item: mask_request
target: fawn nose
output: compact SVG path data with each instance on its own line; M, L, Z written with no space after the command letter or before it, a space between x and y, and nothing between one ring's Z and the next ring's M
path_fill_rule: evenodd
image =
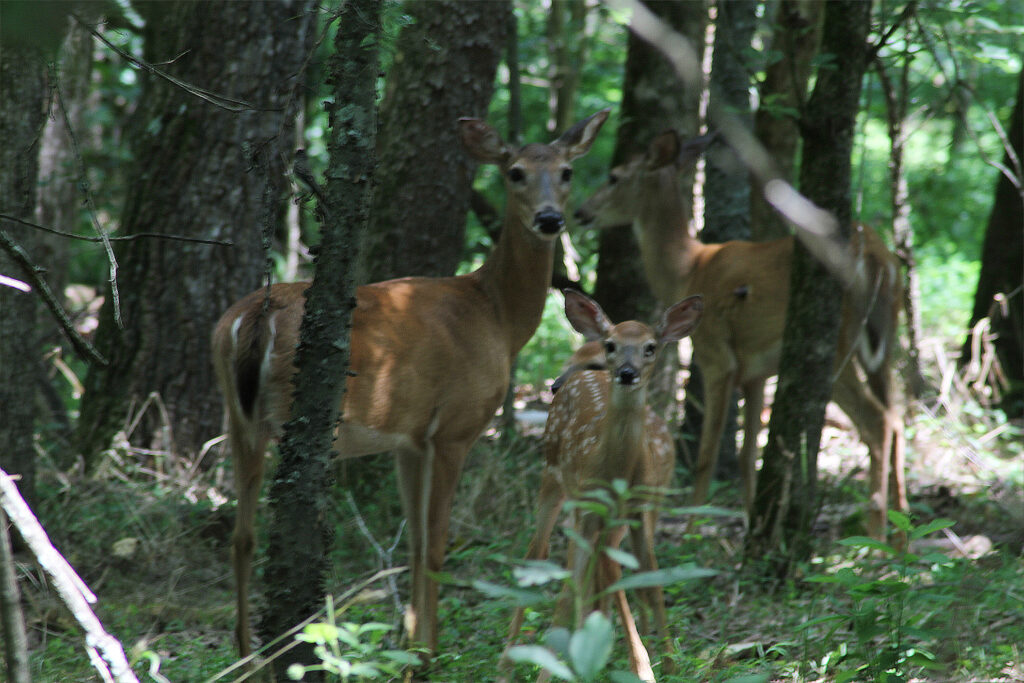
M639 379L640 375L637 369L631 365L624 365L618 369L616 376L618 383L625 386L630 386L636 383Z
M563 214L558 211L547 209L535 213L534 224L541 233L548 235L554 235L560 232L564 227L565 223Z

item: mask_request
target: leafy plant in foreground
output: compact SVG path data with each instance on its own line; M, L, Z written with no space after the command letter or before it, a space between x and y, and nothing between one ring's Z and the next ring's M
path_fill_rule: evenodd
M846 626L855 637L854 645L842 644L840 662L848 666L835 674L835 682L840 683L853 680L898 683L908 680L911 667L936 668L935 656L917 644L936 639L937 635L929 631L922 617L910 613L911 602L946 601L946 596L926 583L926 575L934 567L952 562L947 556L937 552L920 555L871 538L856 536L841 540L839 544L864 551L877 553L877 572L862 571L863 566L841 568L834 572L808 578L810 582L837 585L850 601L849 607L837 609L837 613L812 620L803 625L803 629L831 622L836 623L829 635L834 635L841 626ZM920 526L913 525L908 516L897 511L888 511L889 522L912 542L953 525L951 520L939 519Z

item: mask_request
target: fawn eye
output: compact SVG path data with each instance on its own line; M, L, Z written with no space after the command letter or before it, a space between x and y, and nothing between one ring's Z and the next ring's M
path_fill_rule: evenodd
M561 178L562 182L566 183L570 182L572 178L573 172L571 168L563 168L561 174Z
M655 355L656 351L656 344L652 342L648 342L644 347L643 351L646 357L651 357Z
M605 341L605 350L607 354L614 354L616 350L616 344L612 341Z
M525 178L525 174L523 170L519 167L514 167L508 170L508 177L510 181L514 183L518 183L522 182Z

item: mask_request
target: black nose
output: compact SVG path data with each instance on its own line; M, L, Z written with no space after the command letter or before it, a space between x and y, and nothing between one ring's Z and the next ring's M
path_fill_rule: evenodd
M561 231L564 227L564 215L560 212L550 210L546 210L536 213L534 224L543 234L554 235Z
M617 373L618 382L623 385L628 386L636 383L639 378L639 374L635 368L629 365L627 365L620 368Z

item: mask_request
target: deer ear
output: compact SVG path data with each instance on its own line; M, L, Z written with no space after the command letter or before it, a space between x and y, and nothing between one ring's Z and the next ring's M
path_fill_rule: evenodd
M609 116L610 108L606 108L577 123L562 134L553 144L561 146L566 149L569 161L587 153L602 126Z
M705 153L708 148L716 139L718 135L716 131L702 136L689 139L683 142L679 143L679 151L675 161L677 167L683 169L695 163L700 156Z
M677 132L670 129L661 133L653 139L649 145L646 157L647 170L652 171L657 170L675 162L679 155L680 149L680 142Z
M659 343L664 343L677 341L689 335L697 326L702 315L704 306L701 295L695 295L686 298L667 309L664 314L658 330Z
M459 128L460 141L467 152L478 162L502 165L510 158L512 151L509 146L505 143L498 132L484 121L474 118L460 118L458 122Z
M612 324L599 305L589 297L575 290L567 289L564 293L565 301L564 305L566 317L575 329L582 334L589 341L597 340L605 338L611 330Z

